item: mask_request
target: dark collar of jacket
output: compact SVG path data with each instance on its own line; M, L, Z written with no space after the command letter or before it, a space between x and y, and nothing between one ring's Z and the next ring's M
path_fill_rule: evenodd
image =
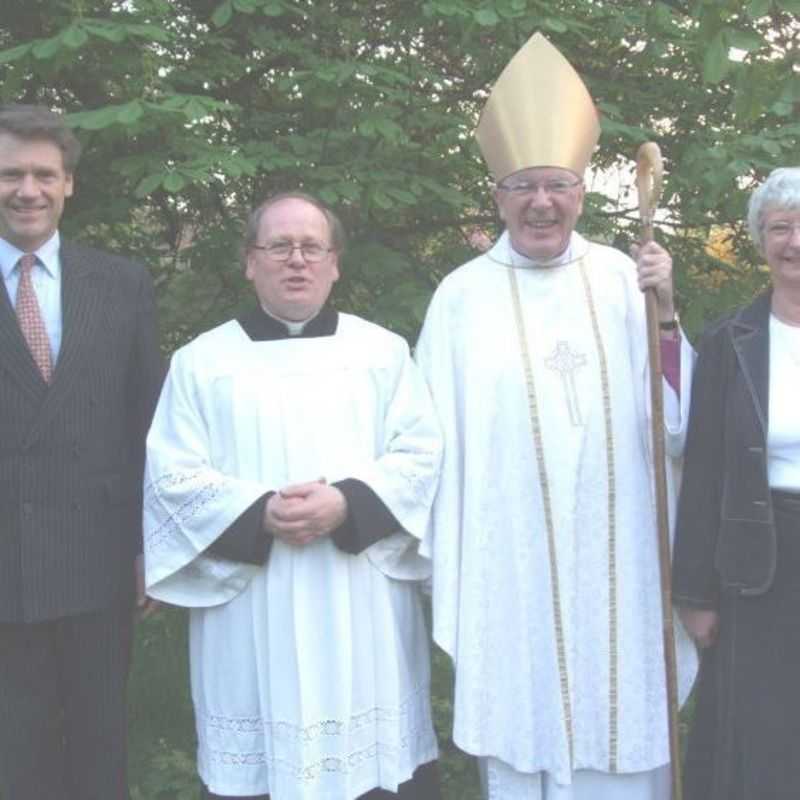
M765 440L768 428L769 356L769 323L771 311L772 289L761 294L749 305L744 307L731 319L729 327L732 343L739 365L752 397Z

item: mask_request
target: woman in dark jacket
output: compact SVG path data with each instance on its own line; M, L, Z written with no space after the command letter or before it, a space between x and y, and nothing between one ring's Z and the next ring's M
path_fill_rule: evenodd
M702 336L693 387L692 404L674 551L673 592L683 623L704 652L685 770L685 800L796 800L800 795L800 167L775 170L751 197L748 220L751 235L769 264L772 286L754 302L711 326Z

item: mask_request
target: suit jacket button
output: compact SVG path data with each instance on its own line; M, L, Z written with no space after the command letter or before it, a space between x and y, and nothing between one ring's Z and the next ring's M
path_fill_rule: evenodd
M22 507L23 514L27 516L31 515L33 511L33 504L29 502L25 502Z

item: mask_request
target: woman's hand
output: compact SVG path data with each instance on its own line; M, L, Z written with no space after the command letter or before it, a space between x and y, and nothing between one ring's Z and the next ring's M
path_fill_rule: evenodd
M680 607L678 613L680 618L687 631L701 649L705 649L715 644L718 636L719 614L714 610Z

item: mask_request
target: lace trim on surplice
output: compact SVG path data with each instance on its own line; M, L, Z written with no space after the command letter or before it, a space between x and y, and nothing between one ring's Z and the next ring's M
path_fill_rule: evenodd
M206 751L210 762L234 767L271 766L289 774L298 782L307 783L315 781L324 773L350 773L366 762L383 757L396 760L413 745L428 738L434 742L428 697L431 688L427 685L416 688L398 708L376 707L353 715L347 720L325 719L302 727L289 721L265 719L257 715L236 717L198 712L197 718L202 748ZM393 724L398 728L397 744L378 741L350 752L344 756L336 755L324 756L309 762L304 761L303 748L326 739L334 740L343 736L350 736L381 723ZM209 741L214 732L246 736L263 735L267 743L284 744L297 748L298 761L271 754L276 748L240 750L214 748Z
M219 483L208 479L198 480L206 470L195 470L164 474L155 480L146 484L144 488L144 504L156 519L160 520L160 524L145 531L145 540L147 551L153 553L183 538L182 530L186 522L199 513L203 508L216 499L221 490ZM196 487L180 505L165 502L162 495L181 486L197 483Z

